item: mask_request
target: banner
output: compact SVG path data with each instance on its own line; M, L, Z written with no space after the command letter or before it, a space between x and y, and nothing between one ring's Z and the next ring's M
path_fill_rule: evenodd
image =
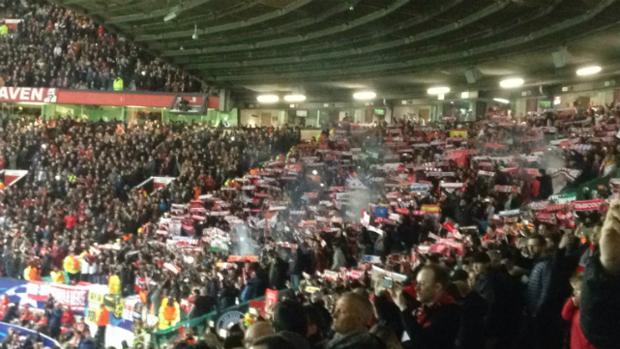
M372 255L363 255L361 261L363 263L377 264L381 264L382 262L380 256Z
M451 183L447 182L444 182L440 184L441 189L442 188L449 189L459 189L464 187L464 183L460 182L455 182Z
M449 137L452 138L467 138L468 136L468 131L465 129L453 129L449 131Z
M498 192L505 193L517 192L518 190L518 188L513 186L507 185L495 185L494 190Z
M535 216L536 220L543 223L553 224L557 223L556 222L555 214L550 212L537 212Z
M133 190L143 190L147 193L150 194L162 189L169 185L173 181L175 180L175 177L162 177L152 176L135 186Z
M232 255L228 257L227 262L232 263L238 263L236 262L245 263L251 263L258 262L258 256L252 255L242 256L236 255Z
M548 200L554 203L561 204L565 204L576 200L576 193L574 192L570 192L568 193L567 193L552 195L548 198Z
M337 281L339 277L339 273L331 270L324 270L323 274L323 278L329 281Z
M559 168L555 169L549 168L551 169L547 169L551 172L551 176L554 177L561 175L567 176L566 177L570 180L575 180L581 174L581 170L576 169L564 168Z
M427 171L426 174L427 177L453 177L455 176L455 172L450 172L432 171Z
M97 105L106 106L139 106L161 108L171 108L176 100L182 98L191 102L192 99L204 101L205 96L197 94L154 93L144 92L132 92L92 91L58 89L54 92L56 96L52 102L60 104ZM207 108L219 108L219 96L207 96Z
M455 162L457 166L462 167L468 166L467 165L467 161L469 154L469 150L467 149L458 149L447 152L445 156L446 159L451 160Z
M425 204L421 206L421 211L427 214L439 214L441 211L439 205L438 205Z
M0 88L0 102L4 102L49 103L56 103L56 89L52 88L43 88L21 87L10 87L4 86Z
M70 306L74 311L81 312L86 308L87 296L90 285L83 285L73 286L58 284L54 284L46 282L29 282L22 285L10 288L5 293L9 298L21 304L28 304L34 308L43 309L50 296L53 296L56 301L66 306Z
M427 183L412 183L410 186L410 191L416 193L425 193L429 192L432 188L431 184Z
M390 278L395 281L403 283L408 279L405 275L399 273L388 271L379 267L373 265L372 268L372 272L376 274L382 275L386 277Z
M0 170L0 180L4 183L5 187L9 187L17 183L18 182L27 175L29 171L27 170L10 170L6 169L8 170Z
M588 200L574 201L573 204L573 209L576 211L580 212L593 211L597 211L602 210L606 202L604 199L596 199L592 200Z
M499 215L505 217L511 216L515 216L520 214L520 209L515 209L511 210L507 210L501 211L500 210Z

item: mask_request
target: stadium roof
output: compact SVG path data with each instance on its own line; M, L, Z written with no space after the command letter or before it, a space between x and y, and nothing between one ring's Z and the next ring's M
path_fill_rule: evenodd
M185 67L205 80L231 87L237 92L304 90L310 99L349 97L352 89L370 87L377 89L383 97L396 98L423 95L429 85L441 83L465 89L496 89L498 78L521 74L529 85L551 84L575 78L575 68L581 64L596 63L602 65L606 74L617 74L620 70L620 24L620 1L614 0L221 0L57 0L61 5L80 8L173 63Z

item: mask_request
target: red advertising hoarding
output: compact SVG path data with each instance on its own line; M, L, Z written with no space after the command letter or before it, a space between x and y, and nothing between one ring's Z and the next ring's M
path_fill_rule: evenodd
M207 108L219 108L219 96L207 96L200 94L181 94L165 93L143 92L123 92L76 90L72 90L49 88L17 87L8 87L4 86L0 88L0 102L19 103L47 103L106 106L136 106L156 108L170 108L179 97L183 98L191 104L200 104L204 103L206 98Z
M12 87L2 86L0 89L0 102L15 102L55 103L57 90L53 88L43 88L21 87Z

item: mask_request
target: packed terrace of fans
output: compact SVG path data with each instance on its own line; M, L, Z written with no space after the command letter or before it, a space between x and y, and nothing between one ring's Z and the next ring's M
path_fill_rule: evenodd
M246 342L293 343L294 347L337 348L359 347L474 348L489 343L498 349L529 343L549 348L560 348L578 306L581 274L589 249L596 241L614 183L580 190L577 198L551 197L557 186L574 186L615 172L617 119L615 109L600 108L561 123L570 127L552 127L556 115L546 115L549 126L535 127L536 118L518 123L502 116L467 125L418 126L405 122L363 128L343 122L310 142L301 142L296 129L212 129L199 124L163 124L153 121L129 127L121 123L90 123L10 115L2 116L2 167L29 169L26 179L2 191L3 275L30 280L51 277L53 282L75 283L80 280L108 284L111 292L127 295L138 293L144 303L143 326L136 326L136 347L142 346L145 333L173 328L183 319L199 317L212 310L222 310L264 295L267 289L280 290L279 304L246 321L274 336L252 338L254 331L245 331ZM82 341L101 347L101 337L94 338L60 305L51 303L43 316L3 304L4 321L20 321L77 348ZM233 327L224 342L211 342L203 327L191 330L193 346L242 346L243 332ZM170 185L158 191L135 186L153 174L177 177ZM572 340L588 327L588 337L605 343L611 334L584 324L570 327ZM190 345L184 337L180 346ZM366 331L374 323L372 335Z
M21 20L14 30L10 30L0 37L0 60L4 63L0 69L0 85L12 86L53 87L76 89L112 90L116 79L121 77L123 90L143 90L177 92L196 92L202 90L201 83L182 70L151 56L126 39L108 31L100 24L71 10L59 7L45 0L24 1L20 0L2 1L3 6L0 10L0 18Z

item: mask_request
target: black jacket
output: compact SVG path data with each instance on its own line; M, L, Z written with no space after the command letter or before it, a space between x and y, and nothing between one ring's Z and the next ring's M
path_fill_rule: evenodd
M359 332L343 336L338 336L332 339L327 345L327 349L385 349L385 345L383 343L379 338L372 334L368 332Z
M461 308L461 321L456 343L456 349L476 349L485 347L485 318L487 311L487 303L477 292L472 291L465 297L457 301L457 302Z
M401 313L405 330L413 344L412 348L419 349L451 349L455 348L455 344L460 325L461 312L459 306L455 303L436 304L432 307L422 306L412 312L406 311Z
M617 348L620 344L620 277L609 274L603 267L600 262L598 252L588 259L583 277L582 291L580 309L581 307L581 324L584 335L592 345L599 349L606 349Z
M490 271L481 275L475 282L474 289L487 303L488 309L485 317L484 326L487 336L491 338L508 338L516 329L515 323L518 323L521 310L520 294L519 284L513 280L505 270L499 269L491 269Z

